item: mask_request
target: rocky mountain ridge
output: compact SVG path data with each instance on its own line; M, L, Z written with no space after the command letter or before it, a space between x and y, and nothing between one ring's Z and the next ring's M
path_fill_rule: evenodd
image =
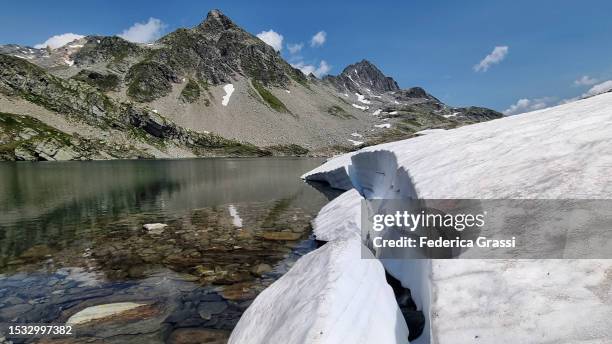
M0 158L12 160L39 160L211 156L331 154L370 144L411 137L425 129L445 129L500 117L499 113L489 109L448 107L419 87L401 90L393 78L386 76L372 63L366 60L350 65L339 76L328 76L321 79L305 75L287 62L270 46L238 26L218 10L212 10L202 23L192 28L175 30L155 42L147 44L131 43L119 37L88 36L56 49L38 49L13 45L0 46ZM66 137L51 144L58 151L67 148L76 154L62 154L58 157L43 152L37 136L29 133L55 131ZM77 153L80 140L97 143L94 151ZM124 146L120 154L110 147ZM40 139L46 142L50 138L42 134Z

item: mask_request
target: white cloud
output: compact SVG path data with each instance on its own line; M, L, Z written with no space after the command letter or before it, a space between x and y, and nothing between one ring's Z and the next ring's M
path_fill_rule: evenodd
M45 48L48 46L53 49L60 47L77 39L83 38L85 36L81 35L72 33L63 33L65 34L56 35L51 37L44 42L36 45L33 47L40 49Z
M608 92L612 90L612 80L608 80L593 86L587 92L582 95L582 98L588 97Z
M476 65L472 68L477 72L486 72L492 65L500 63L506 56L508 54L509 48L508 46L496 46L491 53L486 56Z
M598 81L597 79L589 77L588 75L583 75L582 77L574 81L574 85L577 86L589 86L597 83Z
M291 54L295 54L301 51L304 45L303 43L297 43L295 44L287 44L287 47L289 51Z
M310 45L313 47L315 47L322 46L326 41L326 39L327 35L325 31L320 31L316 33L311 39Z
M331 66L325 61L321 60L318 67L311 65L305 64L304 62L300 62L291 65L295 68L301 69L300 70L306 75L313 74L319 78L327 74L331 70Z
M136 23L129 28L125 30L121 33L117 35L126 40L133 42L140 43L144 43L153 41L161 37L164 29L166 26L161 20L154 18L149 18L148 22L144 23Z
M612 91L612 80L607 80L592 87L586 92L579 96L571 97L573 98L562 99L558 104L564 104L576 101L582 99L597 95L611 91Z
M545 108L549 106L549 104L553 99L549 97L542 97L544 98L528 99L526 98L520 99L514 104L504 111L502 112L507 116L519 114L521 113L533 111Z
M271 29L271 30L267 31L263 31L256 35L256 36L267 44L274 48L276 51L280 51L282 48L283 36L280 34L276 32Z

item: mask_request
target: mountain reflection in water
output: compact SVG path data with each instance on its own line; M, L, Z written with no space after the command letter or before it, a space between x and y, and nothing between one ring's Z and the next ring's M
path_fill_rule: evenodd
M80 310L93 306L121 302L137 302L143 305L114 319L95 320L79 327L77 342L94 338L120 338L136 331L143 334L142 342L178 342L186 336L204 340L223 340L256 295L290 268L296 259L315 248L309 223L327 200L323 194L301 181L300 175L322 163L321 159L295 158L256 158L252 159L214 159L45 163L0 163L0 322L63 323ZM166 227L148 231L142 225L162 222Z

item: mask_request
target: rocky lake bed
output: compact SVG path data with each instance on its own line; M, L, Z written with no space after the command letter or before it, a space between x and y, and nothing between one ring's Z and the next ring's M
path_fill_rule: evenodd
M16 343L116 343L128 341L138 343L225 343L241 315L260 292L285 273L299 257L317 247L312 235L311 220L327 199L297 178L297 182L286 196L267 200L233 198L239 202L227 203L217 200L208 205L169 212L143 207L116 216L105 216L92 221L89 216L79 217L81 227L91 227L78 235L70 232L68 221L62 226L71 235L58 237L54 230L56 222L46 228L54 239L37 239L17 238L15 228L0 228L4 237L0 258L0 324L67 324L73 326L73 335L2 339ZM303 201L304 192L318 196L313 205ZM162 196L169 202L174 197ZM83 225L88 220L96 225Z

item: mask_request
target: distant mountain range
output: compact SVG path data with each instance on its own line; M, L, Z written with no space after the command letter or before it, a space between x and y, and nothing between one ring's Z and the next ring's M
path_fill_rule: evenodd
M179 29L150 44L136 44L115 36L88 36L56 49L38 49L11 44L0 46L0 160L71 160L210 156L327 155L343 152L367 145L412 137L426 129L448 129L463 125L503 117L499 112L479 107L455 108L446 105L419 87L401 90L394 79L383 74L374 64L365 60L346 67L340 75L319 79L312 75L305 75L287 62L270 46L238 26L218 10L212 10L201 24L190 29Z

